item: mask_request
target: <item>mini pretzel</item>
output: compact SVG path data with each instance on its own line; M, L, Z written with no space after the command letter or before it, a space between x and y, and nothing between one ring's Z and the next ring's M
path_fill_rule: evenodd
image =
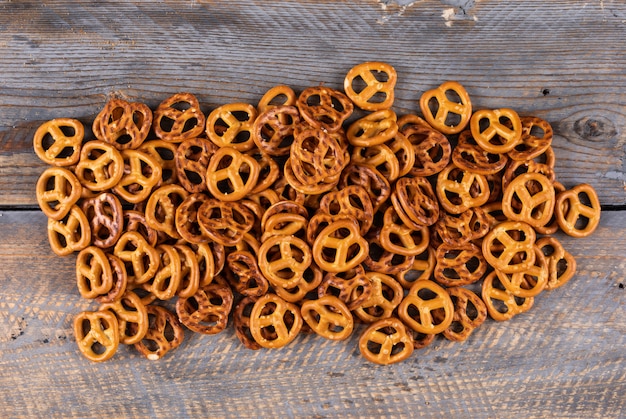
M507 185L502 198L502 210L507 218L514 221L522 221L527 223L534 227L543 226L547 224L551 220L555 204L555 191L552 182L545 176L539 173L525 173L516 177Z
M259 168L259 173L256 186L251 191L247 198L250 199L250 196L260 193L269 189L276 181L280 177L281 171L277 162L269 155L263 152L254 149L247 153L257 161Z
M157 231L148 226L144 213L134 210L123 210L123 216L124 224L123 231L135 231L141 234L151 246L155 246L158 239Z
M323 271L313 263L304 271L301 279L294 287L290 288L274 287L274 290L278 296L288 302L295 303L299 303L308 296L312 294L320 285L323 278Z
M521 139L517 146L506 154L513 160L522 161L531 160L539 156L549 148L552 142L553 134L552 128L548 122L540 118L534 117L520 117L522 130Z
M554 237L547 236L541 238L536 241L536 245L542 252L546 259L548 270L548 279L545 285L545 290L550 290L555 289L565 284L572 278L576 271L576 259L568 252L564 248L560 242Z
M257 183L260 169L259 165L253 157L241 153L235 149L230 147L222 147L216 151L210 159L206 174L207 187L210 193L216 198L223 201L236 201L242 199L254 189Z
M93 140L84 144L81 150L80 159L75 169L75 173L82 185L92 191L98 192L110 189L117 185L121 179L124 173L124 161L120 152L113 146L105 142Z
M104 311L108 310L114 313L118 321L118 325L120 338L120 342L128 345L132 345L140 341L146 334L149 325L147 308L136 293L129 290L124 293L119 300L102 304L100 305L99 310Z
M344 272L338 273L326 273L320 283L317 292L319 298L329 295L335 296L345 303L348 309L351 311L361 306L372 294L372 284L367 276L363 267L359 265L354 268Z
M262 243L258 253L258 263L262 272L270 283L274 286L288 289L296 286L301 279L305 271L311 264L313 260L309 246L305 241L294 236L275 236L270 238Z
M359 349L362 356L366 359L377 364L384 365L388 365L400 362L410 357L413 352L414 348L412 339L405 325L397 317L388 317L379 320L371 324L363 331L359 340Z
M161 102L153 114L153 129L157 137L163 140L177 143L192 138L200 136L204 131L206 119L200 108L199 102L193 94L187 93L178 93L168 98Z
M354 147L351 156L351 161L356 164L373 166L375 168L390 182L395 181L400 175L400 164L396 156L390 148L384 144L380 144L368 147Z
M269 282L263 275L258 265L257 258L252 252L239 250L228 253L227 262L229 269L227 272L227 278L231 286L239 293L245 296L249 296L257 298L267 293L269 289Z
M240 242L243 238L244 234L252 229L254 221L254 215L246 206L239 202L225 202L210 198L205 201L198 209L197 217L199 226L202 233L218 243L225 246L233 246Z
M424 117L429 124L444 134L455 134L461 132L467 125L472 115L472 105L469 95L463 86L457 82L453 81L448 81L433 89L424 92L420 98L420 108ZM458 97L458 101L449 97L448 93L452 93Z
M530 268L535 261L535 255L534 245L536 234L533 228L526 223L513 221L506 221L500 223L492 228L492 229L483 239L482 245L483 255L488 263L495 268L503 272L508 273L522 272Z
M397 74L395 69L389 64L382 62L365 62L355 66L348 71L344 80L344 90L346 94L352 101L355 105L364 110L371 111L375 111L392 108L394 100L394 89L397 79Z
M92 245L87 247L79 252L76 259L76 274L77 288L82 297L88 299L93 299L110 291L113 286L113 273L108 259L104 251L97 247Z
M164 233L173 238L180 238L176 228L176 209L185 199L189 194L182 186L175 184L170 185L165 185L153 191L148 200L145 209L145 216L148 226L156 230Z
M95 301L99 303L105 303L119 300L126 290L127 288L128 279L124 263L113 254L105 254L111 267L112 275L112 286L108 292L95 297Z
M194 295L186 298L179 298L176 303L176 312L181 323L191 330L203 334L216 334L222 331L226 328L233 303L233 294L228 286L216 283L213 283L205 287L199 288Z
M300 122L301 118L297 107L292 105L283 105L268 108L258 115L254 123L252 134L253 141L261 151L272 156L281 156L289 154L290 148L294 138L294 132L295 128Z
M83 211L75 204L63 219L59 220L48 219L47 229L49 242L52 250L56 255L63 256L69 255L75 251L79 251L89 246L91 238L91 231L89 226L89 222Z
M498 153L489 153L482 149L473 138L470 130L465 130L459 134L458 143L453 150L451 156L452 162L458 167L462 169L484 175L495 174L504 168L508 162L508 158L506 154Z
M257 116L257 110L253 105L245 103L231 103L217 107L208 115L206 125L206 133L208 137L213 143L219 147L224 147L228 146L236 149L242 152L252 149L255 145L252 132L254 123Z
M200 288L200 274L201 274L198 257L194 249L192 249L187 243L179 243L173 246L180 257L181 265L181 277L179 286L176 292L177 297L186 298L193 295Z
M315 240L312 249L314 260L319 267L328 272L339 272L346 271L353 268L365 260L368 254L368 242L361 236L358 224L354 219L348 218L340 218L333 222L322 230Z
M338 184L338 188L342 189L350 185L358 185L364 188L369 194L372 204L374 213L377 212L382 203L386 201L392 191L388 180L376 169L366 165L349 164L343 171Z
M409 256L416 256L425 251L429 244L429 238L428 227L424 226L418 229L413 228L412 225L407 225L398 214L394 207L390 206L385 210L383 218L383 225L380 232L380 243L383 248L389 252Z
M406 225L418 229L424 226L429 226L435 223L439 217L439 205L436 196L428 179L421 177L403 177L397 181L394 190L391 195L391 201L398 215Z
M307 218L299 214L289 213L277 213L266 219L265 224L261 238L262 242L273 236L280 235L293 235L301 238L305 238L308 224Z
M539 163L533 160L523 161L519 161L511 160L507 165L503 174L502 175L502 189L505 189L512 181L516 177L524 173L538 173L543 175L549 179L553 184L556 180L556 175L554 169L548 165L543 163Z
M293 168L294 166L293 159L291 156L285 161L283 176L284 174L284 179L297 194L306 195L318 195L332 190L338 184L340 173L330 178L324 179L320 181L317 181L316 177L309 178L307 182L302 182L295 174ZM299 197L297 195L294 200L298 201ZM304 202L304 196L302 196L302 202ZM306 177L305 173L302 177Z
M450 164L437 175L436 194L439 199L440 206L448 212L454 214L459 214L470 208L478 207L486 203L489 198L490 192L488 183L485 176L458 168L454 164Z
M414 154L414 165L408 174L415 176L430 176L436 174L448 165L450 161L452 148L449 141L445 135L426 124L414 123L404 124L404 126L400 131L407 139L411 143Z
M409 174L415 164L415 153L412 145L406 136L402 132L398 131L394 137L384 143L396 157L399 167L399 177Z
M535 253L535 261L531 267L524 271L513 273L505 273L496 269L497 276L502 285L515 296L524 298L535 297L544 290L548 280L549 271L546 259L541 249L536 246L533 246Z
M338 142L329 134L322 130L311 128L306 128L297 133L291 147L291 167L295 176L304 184L309 185L319 182L326 182L331 178L338 178L342 169L348 164L348 157Z
M114 246L122 234L124 225L122 204L115 194L104 192L92 198L84 199L81 204L81 209L85 214L89 221L92 239L92 243L98 247L103 248L108 248Z
M84 136L84 127L82 123L76 119L66 118L58 118L46 122L39 126L34 135L33 142L33 147L36 154L43 162L53 166L71 166L75 164L79 161L81 148Z
M162 178L162 169L157 160L148 154L137 150L125 149L121 153L124 163L124 173L118 184L114 186L113 191L124 200L131 203L139 203L147 200L152 190Z
M412 264L406 269L394 275L396 279L404 289L409 290L415 281L422 279L431 279L436 264L435 251L430 245L424 252L416 256Z
M132 284L142 284L152 279L159 267L159 253L154 247L150 246L141 234L137 232L128 231L123 233L114 248L113 253L125 263L128 276L128 282Z
M134 344L135 349L149 360L157 360L161 358L171 351L180 346L184 338L184 331L176 315L164 307L156 305L147 305L148 321L148 329L144 337L138 342Z
M428 280L419 280L414 283L398 306L398 315L407 326L419 333L432 334L440 333L449 327L452 322L454 311L454 307L450 296L446 290L432 281ZM433 316L433 312L443 310L441 318Z
M159 256L159 263L158 268L154 275L149 281L144 283L144 288L151 292L155 296L159 299L165 301L174 297L179 289L182 281L182 271L181 258L179 253L173 245L165 244L160 244L155 249Z
M415 256L411 255L390 252L382 246L380 234L375 230L371 230L368 234L367 241L369 245L369 252L366 258L363 262L365 268L369 270L384 273L390 275L395 275L409 268L414 262Z
M93 131L96 138L107 142L113 145L120 150L127 149L137 149L147 137L151 127L153 118L152 112L148 106L142 103L130 103L121 99L111 99L107 103L96 117L93 123Z
M372 285L370 297L361 304L361 306L354 309L354 313L358 318L367 323L373 323L379 320L390 317L402 300L404 292L401 286L392 276L377 272L367 272L366 276L370 281Z
M250 331L253 338L261 347L268 348L278 348L286 345L293 341L301 329L303 321L298 306L292 303L286 302L275 294L269 293L258 299L253 306L250 316Z
M327 295L315 300L308 300L303 303L300 309L303 320L319 335L330 340L344 340L348 338L352 332L354 325L352 314L343 301L336 297L331 295Z
M453 302L454 308L454 312L451 325L441 333L448 339L454 341L465 341L472 333L476 328L483 324L487 317L487 308L484 302L479 296L470 290L463 287L446 288Z
M468 209L458 214L443 213L433 226L431 233L431 245L437 248L440 244L445 243L453 246L460 245L482 238L487 234L490 228L487 215L482 207L477 207Z
M341 129L344 122L353 112L354 106L350 99L345 95L339 91L328 87L320 86L316 87L310 87L301 92L299 96L296 104L300 112L301 117L310 125L316 128L322 128L329 132L335 132Z
M297 96L292 88L286 85L277 85L266 91L257 104L258 115L273 107L288 105L295 106L297 100Z
M237 303L233 311L233 321L235 329L235 333L240 342L247 348L253 350L257 350L262 347L254 340L250 330L250 315L257 298L255 297L246 296Z
M161 168L161 178L154 187L159 187L165 184L177 183L177 172L175 160L175 156L177 148L177 144L161 140L151 140L149 141L145 141L137 150L149 155L155 159Z
M206 173L210 159L217 149L215 145L206 139L200 138L190 138L180 143L177 148L175 154L176 175L179 184L185 188L188 192L193 193L205 192L207 190Z
M211 244L207 243L198 243L200 244L188 243L189 247L195 252L196 260L198 261L199 277L199 287L200 287L210 284L213 280L214 276L218 275L221 271L224 265L225 261L213 255L215 254L219 254L219 251L214 252L211 246L213 245L217 249L222 249L224 247L213 242Z
M360 231L362 235L366 234L372 224L374 213L373 207L368 193L362 186L356 185L349 185L337 191L332 191L325 194L320 201L320 210L332 215L345 215L353 218L360 224Z
M467 285L477 282L483 277L487 270L487 264L482 254L480 247L470 242L462 245L456 245L442 244L436 250L436 255L437 263L434 272L434 279L441 285L448 287Z
M497 321L503 321L508 320L517 315L527 311L531 308L534 302L534 297L529 297L525 298L517 297L512 293L502 286L498 278L497 272L493 271L483 279L482 289L481 293L482 299L486 306L490 317Z
M81 183L78 179L70 170L60 167L49 167L42 173L38 179L36 187L36 197L40 208L47 217L52 219L59 220L65 217L69 212L72 206L76 204L81 197L82 189Z
M556 198L555 208L556 216L559 225L564 232L570 236L579 238L589 236L597 227L600 220L601 206L596 191L591 185L583 183L575 186L568 190L559 193Z
M490 153L506 153L514 149L520 143L522 132L522 126L521 121L518 115L514 110L507 108L490 110L480 110L475 112L472 116L470 122L470 128L473 137L480 147Z
M74 334L80 351L88 360L99 362L105 361L111 358L117 350L119 345L119 329L117 319L113 313L108 311L83 311L74 318Z
M348 140L353 146L366 147L382 144L391 139L398 133L397 116L391 109L385 109L368 114L352 123L347 129L346 134Z

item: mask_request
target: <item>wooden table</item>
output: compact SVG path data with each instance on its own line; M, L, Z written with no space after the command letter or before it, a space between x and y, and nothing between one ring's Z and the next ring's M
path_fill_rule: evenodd
M626 54L626 5L621 0L577 1L393 1L284 1L46 2L24 0L0 2L0 337L0 415L4 417L405 417L623 417L626 410L626 320L624 280L626 248ZM107 363L90 363L78 353L71 326L74 314L95 306L78 295L74 277L74 258L54 256L47 243L46 220L35 200L35 181L46 166L32 152L32 137L38 125L55 117L72 117L88 124L111 96L145 103L153 108L168 95L184 91L196 94L206 112L224 103L241 101L255 104L267 88L286 83L297 91L319 84L341 89L344 76L354 64L371 60L385 61L395 66L399 77L394 108L398 114L419 113L417 101L423 92L447 80L459 80L469 91L476 109L504 107L546 119L553 125L557 177L565 186L588 182L597 189L603 208L601 223L593 236L580 239L557 235L579 264L576 276L565 287L539 295L530 311L502 324L489 319L466 342L456 343L440 338L402 363L381 367L365 361L357 351L358 334L339 344L309 334L280 350L247 350L239 343L231 327L216 336L187 335L183 345L160 361L150 362L125 346Z

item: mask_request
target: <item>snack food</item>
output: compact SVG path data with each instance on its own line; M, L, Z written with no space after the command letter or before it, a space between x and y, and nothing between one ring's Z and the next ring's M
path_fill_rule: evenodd
M113 356L122 342L150 359L159 359L182 344L185 328L201 334L218 334L227 328L231 313L236 335L244 347L254 350L287 346L305 331L343 342L359 331L359 350L366 360L385 365L402 361L440 335L455 341L465 340L489 317L501 322L529 310L544 290L556 289L573 278L577 262L552 235L559 230L574 237L586 237L598 227L601 207L594 189L586 183L567 188L556 180L552 129L547 121L505 108L473 112L469 94L459 82L447 82L423 93L418 104L423 114L397 115L392 108L397 74L392 66L375 61L357 65L345 75L344 92L327 86L309 87L298 94L284 84L270 88L255 105L235 103L215 107L206 118L195 95L181 92L166 99L153 112L145 105L111 98L92 123L94 138L86 138L80 121L62 118L43 123L32 141L36 155L51 166L42 173L36 188L37 201L47 218L51 250L60 256L76 253L76 282L79 295L98 304L97 309L76 315L75 334L81 353L89 359L101 362ZM355 107L366 113L351 120Z

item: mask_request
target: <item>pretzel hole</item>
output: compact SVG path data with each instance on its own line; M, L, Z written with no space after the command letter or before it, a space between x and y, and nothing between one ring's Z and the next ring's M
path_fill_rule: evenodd
M569 264L567 260L564 258L562 258L557 261L556 266L556 276L559 277L563 275L568 269L569 268Z
M440 106L439 100L435 97L434 96L429 99L427 103L427 107L430 112L433 116L437 114L439 110Z
M216 186L221 193L226 195L232 193L236 191L233 184L231 180L229 178L218 181Z
M454 320L450 325L448 329L450 331L454 333L458 334L462 333L465 329L465 328L461 322Z
M159 127L165 132L171 132L175 122L175 120L166 116L164 116L160 119L159 123Z
M127 144L133 140L133 138L130 134L126 133L120 135L115 138L115 142L118 144L122 145Z
M444 124L450 127L455 127L461 124L462 119L461 115L458 114L453 112L448 112L446 116L446 118Z
M199 173L191 170L185 169L183 171L185 177L191 184L196 185L200 185L204 183L205 181Z
M442 272L444 277L445 277L448 279L457 279L455 280L461 279L461 277L457 271L453 268L444 268Z

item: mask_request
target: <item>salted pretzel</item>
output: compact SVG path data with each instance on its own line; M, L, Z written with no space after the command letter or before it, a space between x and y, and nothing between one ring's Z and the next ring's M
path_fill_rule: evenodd
M155 246L159 238L157 231L148 226L144 213L139 211L128 209L130 210L123 210L123 216L124 224L123 231L135 231L140 233L151 246Z
M507 154L512 160L522 161L531 160L538 157L550 147L553 137L553 130L550 124L539 117L520 117L522 132L520 142L511 150Z
M351 311L361 306L372 294L372 283L366 275L364 268L360 265L357 266L347 271L339 273L335 273L329 272L324 275L317 289L317 294L319 298L329 295L335 296L345 303L348 309Z
M96 140L86 142L81 149L80 159L75 168L75 173L83 186L92 191L100 192L112 188L118 184L124 173L124 161L120 152L113 146L105 142Z
M191 193L195 193L206 192L207 186L206 174L210 159L217 149L215 145L204 138L194 137L180 142L176 150L174 158L178 183Z
M223 105L216 108L207 116L205 133L213 143L219 147L232 147L242 152L252 149L255 145L252 132L254 123L257 117L257 108L250 104L237 102Z
M391 201L398 216L402 219L405 224L416 229L426 226L432 225L438 220L440 210L436 195L428 179L424 177L403 177L396 182L395 187L391 195Z
M556 217L561 230L570 236L579 238L589 236L597 227L600 220L601 206L595 189L589 184L584 183L576 185L572 188L557 194L555 206Z
M242 199L255 188L259 175L260 168L258 162L251 156L242 153L231 147L221 147L211 156L206 174L207 190L216 198L223 201L236 201Z
M354 327L354 322L352 314L344 302L340 299L331 295L327 295L314 300L306 300L300 307L302 318L317 334L327 339L334 340L345 340L350 336Z
M184 330L176 315L165 307L151 304L146 307L148 316L148 328L143 338L138 342L134 344L134 348L145 357L150 360L157 360L162 358L169 352L180 346L184 339Z
M528 223L513 221L505 221L494 226L488 234L483 238L482 245L483 255L485 259L492 267L506 273L522 272L528 269L534 264L536 255L534 247L536 236L534 229Z
M293 199L296 201L304 202L306 195L319 195L329 191L336 187L339 181L340 173L339 171L336 175L317 182L317 177L312 176L305 182L301 181L294 173L294 165L300 166L299 162L293 163L294 159L291 155L285 162L283 174L285 181L295 192ZM303 168L303 177L306 178L306 173Z
M76 260L76 276L77 288L82 297L88 299L94 299L109 292L113 286L113 273L107 256L102 249L92 245L90 245L78 253Z
M186 243L180 242L174 245L174 247L180 258L181 267L180 270L180 282L176 293L177 297L186 298L194 294L200 288L200 276L201 272L198 258L194 249Z
M390 182L395 181L400 175L400 164L394 152L385 144L379 144L374 146L364 147L358 146L353 148L350 161L355 164L371 166L375 168Z
M545 256L539 247L535 245L533 248L535 252L535 261L532 266L525 270L520 272L510 273L505 273L496 269L497 276L501 284L510 292L517 297L527 298L536 296L544 290L547 284L549 277L549 270Z
M232 291L228 285L216 283L213 283L205 287L199 288L196 293L189 297L183 298L179 298L176 303L176 312L181 323L194 332L211 335L216 334L222 331L226 328L234 299Z
M364 267L369 270L384 273L390 275L395 275L409 268L414 263L415 255L410 255L390 252L382 245L378 227L369 230L366 241L368 242L369 252L363 263Z
M407 326L419 333L432 334L440 333L447 329L452 322L454 311L454 307L451 298L447 291L436 283L430 280L415 281L398 306L398 315ZM442 316L439 317L433 316L433 312L443 310Z
M159 263L158 268L153 277L146 282L143 283L143 287L159 299L165 301L173 298L176 294L182 282L182 271L181 258L179 253L173 245L167 244L160 244L155 249L159 256Z
M153 191L149 198L145 207L145 216L148 226L173 238L181 238L176 228L176 209L185 199L189 193L181 186L177 184L164 185Z
M256 302L257 297L245 296L235 305L232 314L235 333L240 342L247 348L253 350L257 350L261 349L261 345L256 342L250 331L250 315L255 302Z
M175 214L175 223L176 229L181 238L190 243L207 243L210 239L209 235L203 232L199 224L198 217L198 210L206 201L210 199L205 193L192 193L187 196L176 209Z
M353 146L366 147L382 144L394 137L398 133L397 117L396 113L390 109L384 109L366 115L350 124L346 132L346 136L348 140Z
M269 282L261 272L258 263L256 255L249 251L237 250L228 254L227 259L227 265L229 269L226 272L226 277L230 285L240 294L257 298L267 293L269 289Z
M92 130L95 136L100 140L105 141L113 145L120 150L129 149L135 149L139 147L147 137L151 128L153 119L152 112L148 106L142 103L136 102L129 102L122 99L110 99L96 117L92 125Z
M376 169L367 165L360 165L351 163L343 170L337 186L342 189L350 185L358 185L362 187L368 192L373 208L375 214L382 204L387 200L391 193L391 187L389 181Z
M313 259L309 246L305 241L294 236L274 236L263 242L258 252L258 263L262 273L273 286L288 289L294 287L300 282L305 271L311 264Z
M374 213L372 203L367 191L362 186L356 185L350 185L336 191L332 191L325 194L319 202L319 210L332 215L345 215L353 218L359 223L361 235L365 235L371 226L373 221Z
M484 175L494 174L502 170L506 165L508 161L507 155L502 153L489 153L482 149L473 138L470 130L465 130L459 134L457 144L452 151L451 158L452 162L458 167L465 170Z
M295 104L289 105L285 104L280 106L269 107L259 114L254 122L252 133L252 138L258 148L263 152L273 156L283 156L289 154L291 144L294 138L294 132L301 120L299 111Z
M124 173L118 184L113 187L113 191L121 198L130 203L139 203L147 200L152 190L162 179L162 170L158 160L146 153L137 150L129 149L123 149L121 153L124 163Z
M477 240L483 237L488 233L490 226L487 216L483 207L477 207L468 209L458 214L453 214L443 213L431 229L431 236L430 243L435 248L444 243L451 245L462 245L471 241Z
M76 176L68 169L60 167L49 167L39 176L36 186L36 197L40 208L47 217L52 219L59 220L65 217L69 212L72 206L76 204L80 198L82 193L82 185Z
M200 108L198 99L192 94L183 92L175 94L161 102L153 114L153 130L157 137L163 140L176 143L181 142L187 139L200 136L203 132L205 127L206 119Z
M280 348L292 342L301 330L303 322L299 307L292 303L287 302L275 294L269 293L259 298L255 303L250 314L250 332L255 341L262 347L267 348Z
M209 198L197 209L197 220L201 233L216 242L224 246L234 246L242 240L245 234L252 229L254 222L254 214L243 204L239 202L226 202L211 198Z
M159 269L160 262L159 253L154 247L150 246L142 235L137 232L128 231L123 233L113 249L113 254L120 258L125 264L129 283L139 285L150 281Z
M383 225L380 231L380 244L388 252L409 256L416 256L425 251L429 244L430 239L427 225L416 229L411 225L407 225L399 215L393 206L389 206L385 211L383 217Z
M301 130L297 133L291 146L291 153L290 157L291 167L296 178L305 185L311 185L320 182L326 182L330 179L337 179L343 169L348 163L348 155L343 149L338 141L328 133L318 129L308 127Z
M103 192L92 198L83 199L80 206L89 221L91 233L92 242L95 246L106 249L114 246L122 234L124 226L123 213L122 205L119 199L115 194L108 192Z
M265 92L257 104L258 115L273 107L288 105L295 105L297 100L297 96L293 89L286 85L276 85Z
M57 118L46 122L39 126L34 135L33 140L33 147L36 154L43 162L53 166L61 166L65 167L74 165L79 161L82 144L84 136L84 126L80 121L70 118Z
M313 258L319 267L328 272L339 272L346 271L353 268L365 260L368 254L368 242L361 235L358 223L352 217L342 217L337 219L331 223L321 231L315 240L312 249Z
M523 161L510 160L502 174L501 180L502 190L505 190L512 181L521 174L528 173L537 173L546 177L553 184L556 180L556 174L553 168L546 164L537 162L533 160Z
M490 194L489 185L485 176L472 172L461 169L451 163L437 175L437 181L435 190L441 207L449 213L456 214L460 214L468 209L481 206L488 201Z
M421 95L419 103L422 113L427 122L433 127L444 134L455 134L461 132L468 124L472 115L472 105L469 95L465 89L460 83L453 81L448 81L433 89L428 90Z
M508 219L516 221L522 221L534 227L538 227L545 226L551 220L555 205L556 198L553 183L545 176L539 173L528 172L520 175L516 177L509 183L504 191L502 199L502 209L504 214Z
M436 256L437 262L434 272L434 277L435 281L444 286L449 287L467 285L477 282L483 277L487 270L487 264L482 254L481 248L473 243L469 242L461 245L455 245L443 244L436 248Z
M80 352L88 359L92 361L99 362L105 361L111 358L116 352L119 346L119 329L116 316L112 312L106 311L84 311L76 315L73 323L74 333Z
M335 132L341 129L344 122L353 112L354 106L351 100L343 93L329 87L319 86L317 87L310 87L302 91L298 97L296 104L300 112L301 117L310 125L316 128L322 128L329 132Z
M344 79L344 90L346 94L355 105L364 110L369 111L377 111L391 108L394 101L394 90L397 79L397 74L395 69L389 64L382 62L364 62L353 67L349 70Z
M565 284L572 278L576 271L576 260L563 246L559 240L552 236L546 236L540 238L536 241L536 245L542 252L546 260L548 271L548 278L544 288L547 290L553 290Z
M274 290L278 296L288 302L295 303L301 303L305 297L312 295L321 283L324 275L322 270L313 263L303 272L301 280L293 287L289 288L275 287Z
M258 194L267 190L279 179L281 172L280 166L278 164L269 154L262 152L257 149L254 149L246 153L251 156L257 161L259 168L259 173L256 185L250 192L247 197L249 200L250 196Z
M446 289L452 300L454 308L454 312L451 325L441 333L448 339L454 341L465 341L473 332L478 327L483 324L488 315L487 308L481 297L468 289L460 286ZM434 312L437 315L441 312Z
M412 145L406 136L402 132L398 131L391 139L384 143L395 156L398 162L399 170L398 176L401 177L409 174L415 163L415 153Z
M132 345L140 341L145 335L149 325L147 308L135 292L127 290L118 300L101 304L98 310L103 311L109 310L114 313L118 321L120 339L120 343Z
M261 237L261 241L264 241L273 236L280 235L292 235L302 239L306 238L306 234L308 223L308 219L300 214L288 213L277 213L267 218L264 227Z
M158 139L154 140L145 141L137 150L149 155L155 159L161 168L161 178L154 187L159 187L165 184L172 184L177 182L177 172L175 160L175 157L178 144Z
M520 143L522 132L522 125L519 115L513 110L509 108L500 108L491 110L485 109L479 110L474 113L470 120L470 129L473 137L480 147L490 153L506 153L514 149Z
M91 230L89 225L89 221L78 205L74 205L70 209L67 215L60 220L48 219L47 228L49 243L52 251L59 256L66 256L71 254L76 251L80 251L90 245L91 237Z
M406 290L410 289L414 282L421 279L431 279L436 264L435 251L433 247L428 246L425 251L415 257L411 265L404 270L403 270L393 275L398 283Z
M372 284L370 296L360 306L352 311L359 319L367 323L372 323L385 318L390 317L402 300L404 291L399 283L391 276L380 272L370 271L365 274Z
M374 363L382 365L388 365L400 362L410 357L414 349L412 338L406 327L401 320L395 317L387 317L376 321L368 326L362 333L359 339L359 349L362 356L366 359Z
M403 122L402 128L398 129L407 139L411 143L414 155L414 164L409 173L414 176L430 176L439 172L448 165L450 161L452 148L447 137L439 131L424 123L411 123ZM397 124L401 126L400 119Z
M481 294L482 299L486 306L490 317L496 321L506 321L517 315L527 311L531 308L534 303L534 297L521 298L516 296L505 288L500 282L496 271L493 271L484 278L482 283Z

